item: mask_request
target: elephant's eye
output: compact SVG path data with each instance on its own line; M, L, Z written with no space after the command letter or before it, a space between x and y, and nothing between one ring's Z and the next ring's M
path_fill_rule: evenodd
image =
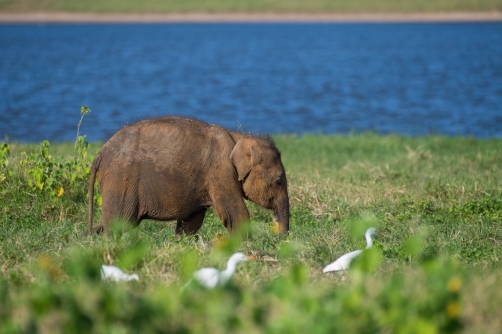
M276 181L276 183L279 187L282 183L282 178L277 178Z

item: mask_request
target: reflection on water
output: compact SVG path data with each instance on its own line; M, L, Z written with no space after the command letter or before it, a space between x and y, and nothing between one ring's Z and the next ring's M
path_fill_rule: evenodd
M19 141L70 140L74 138L81 105L89 105L93 112L85 118L82 130L91 141L106 139L124 124L147 117L169 114L193 116L234 129L240 126L245 131L274 133L342 133L371 130L383 133L418 135L437 133L448 135L470 135L481 138L502 136L502 23L470 24L162 24L0 25L0 137Z

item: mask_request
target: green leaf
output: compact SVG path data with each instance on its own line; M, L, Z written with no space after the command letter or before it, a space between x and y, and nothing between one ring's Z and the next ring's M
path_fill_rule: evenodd
M355 221L350 225L350 229L349 229L351 237L355 240L360 240L364 239L364 237L365 233L368 228L373 227L377 228L378 226L378 221L374 215L368 213L363 215L363 217Z
M122 268L126 268L137 267L139 263L144 260L149 248L147 244L143 242L138 242L118 258L118 266Z
M83 116L89 113L90 112L92 111L87 107L89 106L83 105L80 110L81 115Z
M98 195L96 201L97 204L100 208L102 205L102 196L100 195Z
M406 240L405 247L407 253L413 256L420 254L420 253L422 249L422 240L423 239L418 236L412 236Z
M379 266L382 258L382 254L381 250L375 247L369 249L365 249L362 253L353 260L350 265L350 270L363 272L364 273L371 273L375 271Z
M192 250L188 250L188 252L183 256L181 268L181 272L183 279L183 280L187 280L191 278L197 267L198 263L198 255Z

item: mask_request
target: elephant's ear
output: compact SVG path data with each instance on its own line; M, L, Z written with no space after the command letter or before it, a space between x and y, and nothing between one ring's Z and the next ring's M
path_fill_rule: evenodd
M257 165L261 160L261 149L255 140L251 139L240 139L236 144L231 153L230 158L237 171L238 175L238 180L241 181L248 175L251 170L253 166Z

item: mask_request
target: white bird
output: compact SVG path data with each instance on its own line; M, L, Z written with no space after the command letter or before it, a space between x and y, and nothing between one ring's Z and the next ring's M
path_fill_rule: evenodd
M352 260L363 252L363 250L357 250L352 252L345 254L340 257L335 261L324 267L323 272L324 273L332 271L340 271L347 270ZM372 235L377 235L376 228L371 227L366 230L365 236L367 243L366 249L373 247Z
M253 260L254 257L247 256L244 254L239 252L232 255L229 259L227 263L227 267L225 270L221 271L215 268L210 267L206 268L202 268L194 273L193 278L196 282L205 287L211 289L217 286L222 286L227 283L234 273L236 269L237 264L249 260ZM190 283L190 281L186 284Z
M101 276L102 280L109 280L117 282L122 281L124 281L139 280L139 276L136 274L126 274L120 269L114 266L112 266L102 265L101 270Z

